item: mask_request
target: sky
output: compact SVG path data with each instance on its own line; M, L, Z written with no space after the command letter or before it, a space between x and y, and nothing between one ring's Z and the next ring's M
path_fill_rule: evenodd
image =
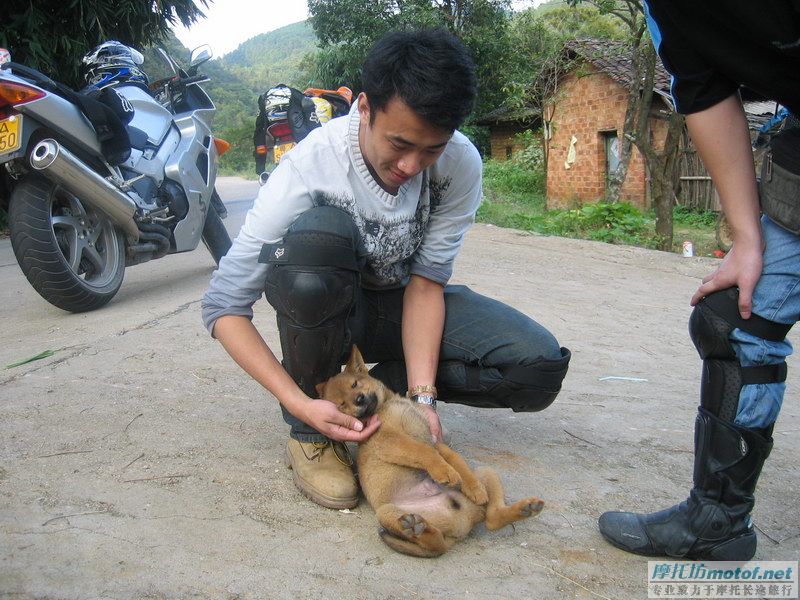
M175 35L185 46L191 49L205 43L209 43L216 58L235 49L243 42L257 35L294 23L307 19L307 0L217 0L202 10L206 15L206 19L201 19L189 29L181 27L175 29Z
M241 43L255 36L308 18L307 0L215 0L204 11L207 17L197 22L188 30L182 27L176 28L175 33L179 40L190 50L205 43L209 43L216 58L236 49ZM516 10L532 5L539 5L544 0L514 0L512 4Z

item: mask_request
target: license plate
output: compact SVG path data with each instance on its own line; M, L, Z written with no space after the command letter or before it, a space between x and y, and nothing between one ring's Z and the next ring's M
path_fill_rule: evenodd
M284 144L276 145L273 150L274 158L274 162L278 163L283 154L284 154L290 150L295 146L296 143L290 142Z
M22 120L21 116L15 115L4 120L0 121L0 155L12 152L17 150L21 147L20 125Z

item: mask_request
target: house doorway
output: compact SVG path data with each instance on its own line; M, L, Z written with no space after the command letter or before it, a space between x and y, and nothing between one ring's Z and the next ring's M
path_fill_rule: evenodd
M608 193L610 176L615 173L619 167L621 158L620 159L621 152L619 140L616 130L601 132L603 142L605 161L605 186L606 194Z

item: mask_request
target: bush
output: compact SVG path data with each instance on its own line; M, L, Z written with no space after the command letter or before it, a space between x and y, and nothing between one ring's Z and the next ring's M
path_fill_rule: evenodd
M715 227L718 214L714 211L698 211L679 205L674 208L673 213L674 225L682 225L692 227Z
M489 160L484 163L484 183L487 188L497 193L526 194L543 194L545 179L543 170L530 170L513 161L501 161Z
M583 238L612 243L628 244L649 247L656 247L657 243L652 227L652 222L635 207L628 203L610 203L599 202L594 204L588 204L578 209L562 211L551 211L544 223L544 233L561 236Z
M513 154L512 161L521 167L531 171L541 172L544 178L545 161L544 160L544 153L541 142L541 133L528 130L517 135L516 138L525 147Z

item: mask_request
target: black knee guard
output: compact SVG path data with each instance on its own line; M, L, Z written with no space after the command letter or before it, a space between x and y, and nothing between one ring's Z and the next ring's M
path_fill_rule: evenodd
M303 391L311 397L317 397L315 386L338 372L350 345L347 319L355 303L359 282L360 264L357 251L357 237L339 235L328 231L290 230L282 243L264 245L258 262L270 264L265 283L265 295L276 311L284 366Z
M469 365L456 361L440 362L440 373L436 383L442 401L484 408L510 408L515 412L536 412L546 408L554 401L560 390L562 382L567 372L571 354L568 349L562 347L558 359L546 359L542 357L530 364L499 367L483 367L479 365ZM456 382L442 378L442 366L446 366L448 371L457 372Z
M562 382L567 372L571 354L568 349L561 347L561 358L553 360L541 358L530 365L521 365L508 368L503 371L504 378L518 389L507 398L508 406L515 412L535 412L540 411L550 406L560 391Z
M776 383L785 381L787 370L785 362L774 364L750 367L742 367L731 344L730 333L737 328L759 337L773 341L782 341L792 326L770 321L754 314L748 320L742 319L738 311L738 288L728 288L714 293L704 298L695 308L690 318L689 325L690 336L703 362L701 390L701 406L715 416L731 423L736 417L741 389L745 384Z

